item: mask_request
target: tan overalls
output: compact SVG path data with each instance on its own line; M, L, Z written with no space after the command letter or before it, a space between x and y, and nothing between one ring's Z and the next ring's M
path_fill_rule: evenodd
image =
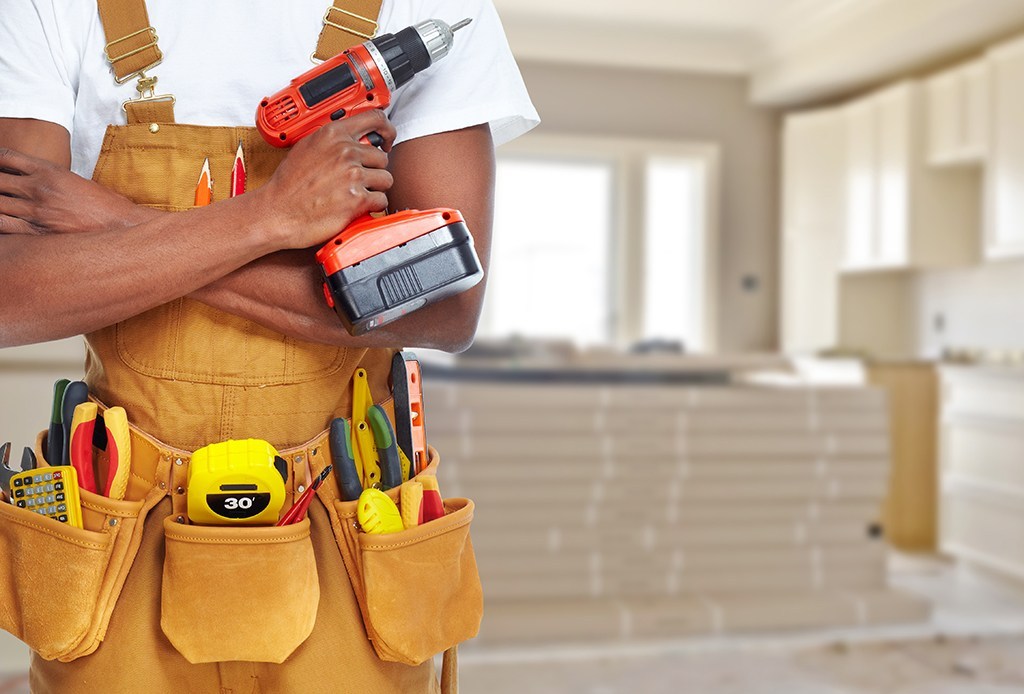
M254 437L271 441L291 465L285 508L330 458L323 432L333 417L351 415L351 378L357 366L367 369L375 402L389 402L388 373L392 350L345 349L301 342L188 299L181 299L87 336L87 383L100 404L125 406L132 424L132 476L125 502L82 493L86 530L62 533L0 507L0 523L18 529L0 535L0 552L48 557L5 578L4 626L32 645L31 688L39 694L200 692L221 693L279 692L380 694L439 691L431 656L475 634L482 602L468 532L472 503L446 500L449 516L401 535L401 543L371 538L354 530L354 504L337 501L336 485L324 484L304 523L282 528L207 528L183 524L189 451L220 440ZM129 125L108 127L93 179L141 204L166 210L190 209L198 164L209 156L214 179L228 180L236 145L243 142L250 191L266 182L287 152L266 145L255 129L175 124L170 101L153 100L128 106ZM116 73L129 74L150 63L155 48L142 0L100 0L100 9ZM74 586L74 598L43 620L39 585L60 586ZM340 30L320 41L325 58L355 41ZM350 12L376 17L380 1L339 2ZM445 691L455 691L455 657L445 653ZM334 10L325 32L350 16Z

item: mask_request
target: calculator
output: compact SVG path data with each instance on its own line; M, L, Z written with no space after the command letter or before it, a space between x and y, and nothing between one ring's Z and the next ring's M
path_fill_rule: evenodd
M72 466L40 467L12 475L10 485L10 495L12 503L16 506L51 518L74 527L83 528L77 472Z

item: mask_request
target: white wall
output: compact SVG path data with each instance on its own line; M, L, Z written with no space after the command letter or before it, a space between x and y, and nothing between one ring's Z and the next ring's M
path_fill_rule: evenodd
M749 84L745 78L717 75L702 75L602 67L573 66L521 60L521 71L543 121L537 132L594 137L639 138L718 144L721 154L720 249L718 267L718 350L725 353L767 351L777 349L777 301L779 162L780 125L775 112L749 104ZM757 281L754 289L743 288L745 276ZM586 201L566 201L576 206Z
M986 263L976 267L962 269L921 273L917 279L916 296L916 312L919 350L923 356L936 356L945 348L977 348L987 350L1024 350L1024 261ZM937 329L936 318L939 314L943 317L944 329Z

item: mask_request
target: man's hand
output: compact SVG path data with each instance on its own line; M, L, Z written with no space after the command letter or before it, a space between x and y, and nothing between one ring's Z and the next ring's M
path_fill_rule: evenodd
M131 226L143 222L153 212L136 205L126 198L102 186L73 173L44 159L37 158L8 149L0 149L0 234L51 234L100 231Z
M281 247L294 249L307 248L324 243L355 219L368 213L386 209L388 204L386 193L393 184L392 174L387 170L389 152L396 135L396 130L381 110L372 110L330 124L296 144L265 186L252 194L260 196L268 212L286 235L280 241ZM360 139L371 132L378 132L385 140L384 151L372 146L360 143Z

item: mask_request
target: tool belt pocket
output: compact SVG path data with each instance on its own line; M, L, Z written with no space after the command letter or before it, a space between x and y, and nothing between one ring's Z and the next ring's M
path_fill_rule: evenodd
M3 559L0 575L0 627L17 637L46 660L71 661L94 652L103 639L111 615L141 541L142 521L151 504L144 501L119 501L81 490L83 528L79 529L10 504L0 503L0 555ZM38 471L44 474L48 465L42 452L44 437L41 433L34 450L40 463Z
M331 515L337 537L361 610L369 639L382 660L418 665L437 654L477 635L483 611L482 590L469 532L475 506L469 499L445 499L446 516L408 530L393 534L373 535L361 532L356 521L357 502L334 501ZM395 497L399 489L388 492Z
M319 602L319 586L308 518L299 523L278 527L235 527L182 525L169 515L164 521L165 555L162 584L161 625L163 632L178 651L192 664L228 661L283 663L312 632Z

